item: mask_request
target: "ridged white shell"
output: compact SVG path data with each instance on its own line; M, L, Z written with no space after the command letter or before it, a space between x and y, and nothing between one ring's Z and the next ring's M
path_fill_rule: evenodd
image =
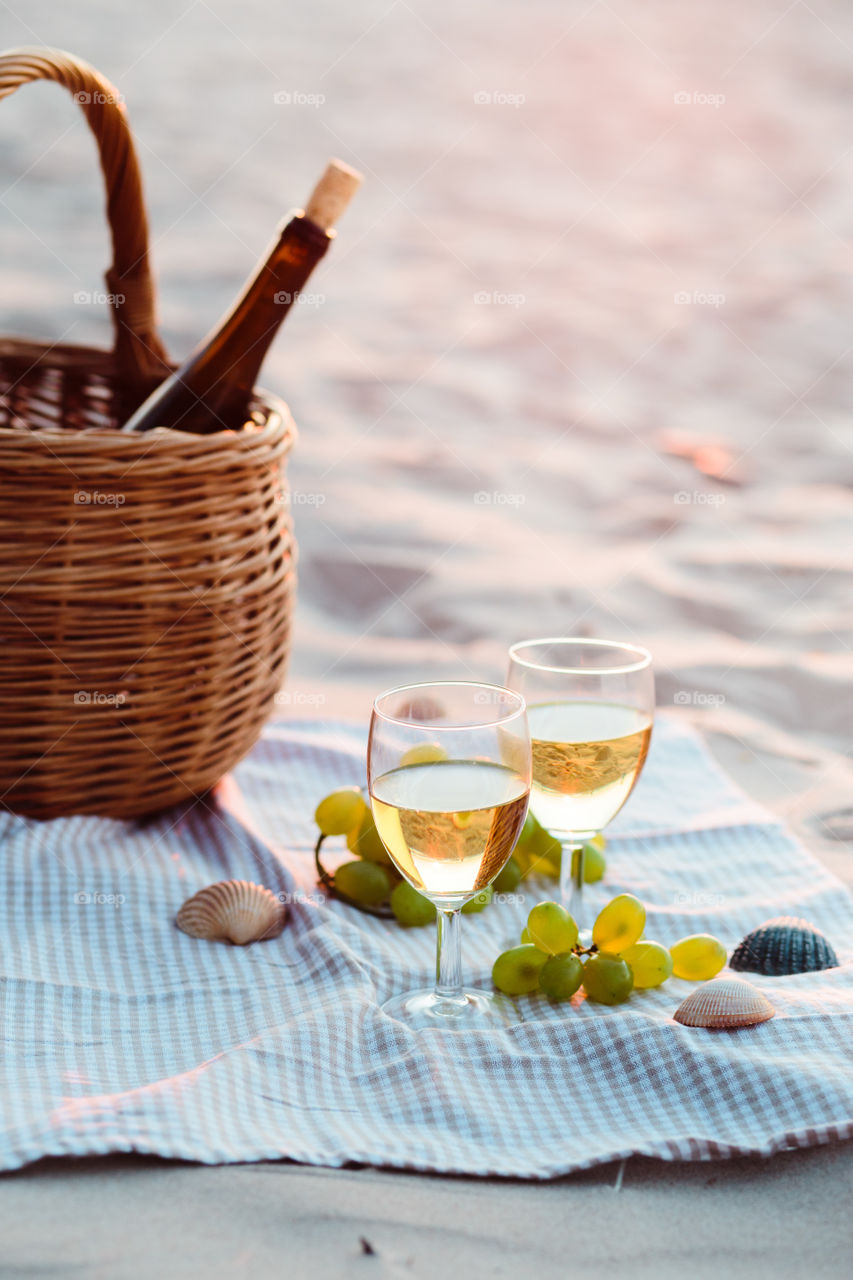
M267 889L252 882L231 880L214 884L199 891L185 902L177 912L176 923L181 930L193 937L245 945L252 942L277 937L283 930L285 919L285 906Z
M774 1016L774 1008L765 995L747 982L733 979L717 979L703 985L686 997L674 1014L675 1021L687 1026L720 1029L751 1026L768 1020Z

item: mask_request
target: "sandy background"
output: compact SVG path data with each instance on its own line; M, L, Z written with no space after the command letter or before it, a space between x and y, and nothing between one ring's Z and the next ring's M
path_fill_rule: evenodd
M641 640L655 651L661 704L698 722L726 763L753 792L789 817L820 856L850 878L851 486L853 479L853 146L849 135L853 12L842 0L757 0L742 6L668 0L507 0L274 3L270 0L150 0L144 5L16 0L0 12L2 44L56 43L89 58L126 94L146 179L166 343L181 357L228 304L285 211L303 200L331 152L364 169L368 180L311 288L321 297L291 316L267 364L263 381L288 399L302 430L292 467L302 582L287 714L364 715L372 692L401 680L435 675L501 678L506 644L525 635L575 632ZM108 255L93 145L73 105L52 87L33 86L2 105L3 326L11 332L105 342L105 309L73 301L75 292L100 290Z
M38 0L2 11L3 42L55 42L90 58L126 95L146 177L164 335L180 357L227 306L284 211L303 201L329 152L363 168L368 180L311 287L318 297L290 317L266 365L264 381L288 399L302 430L292 467L302 589L290 683L292 713L363 714L371 693L398 680L436 675L501 677L506 644L524 635L575 632L642 639L656 654L660 702L700 722L761 795L784 807L839 866L839 852L825 825L849 793L850 555L853 168L849 130L853 14L841 0L721 7L709 2L448 3L274 4L269 0L117 5L80 0L67 10ZM4 324L10 331L103 342L104 307L74 303L75 292L100 290L107 249L92 142L74 107L52 86L33 86L2 105ZM720 445L707 459L719 480L666 451ZM853 835L853 812L829 823L835 835Z

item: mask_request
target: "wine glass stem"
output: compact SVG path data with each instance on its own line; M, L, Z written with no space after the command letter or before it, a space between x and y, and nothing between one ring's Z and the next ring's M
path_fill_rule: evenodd
M437 949L435 994L437 999L461 1003L465 1001L462 984L461 931L461 909L439 909L437 913Z
M585 855L583 843L576 841L568 841L563 844L561 859L560 878L561 899L565 908L572 914L579 926L583 927L582 918L584 873ZM577 851L577 860L574 856Z

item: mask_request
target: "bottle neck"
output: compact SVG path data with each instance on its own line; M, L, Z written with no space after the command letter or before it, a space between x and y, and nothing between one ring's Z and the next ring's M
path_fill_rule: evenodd
M195 383L195 393L208 400L221 387L227 394L227 402L244 400L254 386L266 353L279 327L290 309L298 300L301 290L333 237L300 214L291 217L234 305L226 321L204 341L188 362L188 367L206 375Z

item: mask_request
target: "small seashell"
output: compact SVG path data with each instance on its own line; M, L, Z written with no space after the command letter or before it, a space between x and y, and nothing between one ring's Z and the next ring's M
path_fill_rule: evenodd
M193 937L244 945L256 941L277 937L283 930L285 919L285 907L271 891L253 882L231 880L214 884L199 891L185 902L177 912L176 923L181 930Z
M728 1029L754 1025L768 1020L774 1016L774 1008L766 997L749 983L739 979L717 979L704 984L688 996L675 1011L674 1019L685 1026L718 1029Z
M771 976L780 976L826 969L839 966L836 953L826 938L807 921L793 917L780 917L768 921L745 936L732 955L730 966L733 970L758 973Z

